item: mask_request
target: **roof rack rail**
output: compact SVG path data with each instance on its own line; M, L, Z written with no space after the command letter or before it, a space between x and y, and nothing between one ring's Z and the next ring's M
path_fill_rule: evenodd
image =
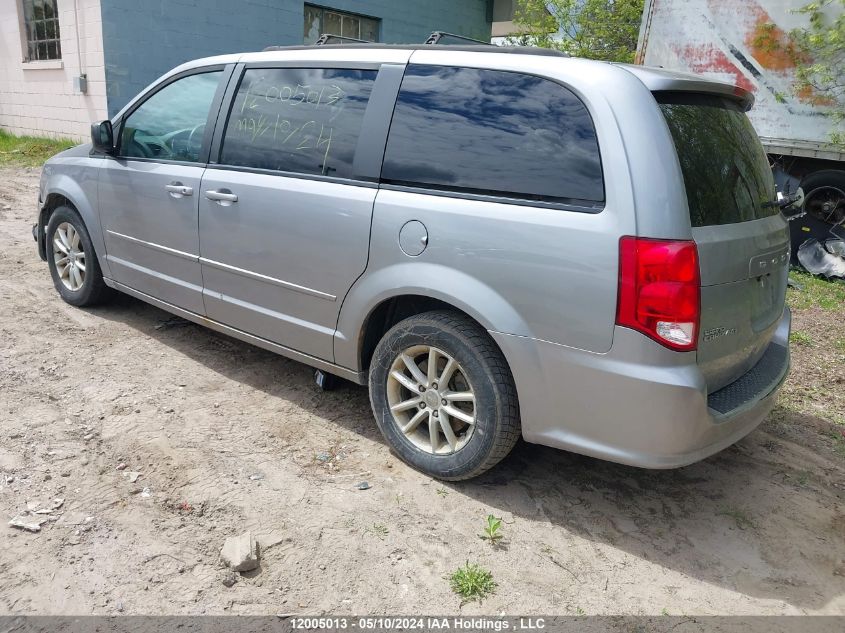
M372 43L365 40L326 33L320 35L320 37L315 41L314 46L321 46L329 44L359 43Z
M433 31L423 44L428 45L450 45L450 40L458 40L458 44L466 42L490 46L495 46L494 44L468 37L440 31Z

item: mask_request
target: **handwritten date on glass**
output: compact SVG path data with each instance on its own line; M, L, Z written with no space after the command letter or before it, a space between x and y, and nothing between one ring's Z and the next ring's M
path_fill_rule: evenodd
M295 105L302 104L319 108L324 105L330 107L339 103L347 95L340 87L334 84L317 89L307 84L296 84L296 86L266 84L262 80L249 85L241 107L241 115L247 110L257 109L262 102Z
M237 129L240 134L249 136L250 142L254 144L258 142L276 147L283 147L291 151L301 152L315 149L323 153L321 171L324 176L328 170L328 158L331 147L333 128L313 120L308 121L296 126L288 119L281 119L281 115L277 114L275 119L269 119L263 114L256 118L247 116L238 118Z

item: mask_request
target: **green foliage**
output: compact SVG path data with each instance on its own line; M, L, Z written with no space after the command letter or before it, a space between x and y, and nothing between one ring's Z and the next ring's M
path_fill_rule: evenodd
M15 136L0 128L0 166L39 166L56 153L74 146L76 142L66 139L53 139L25 136Z
M459 595L464 602L479 601L486 597L494 591L497 585L493 579L492 573L482 568L476 564L472 564L467 561L464 567L459 567L449 578L452 591Z
M369 527L364 530L365 532L373 535L380 540L385 540L385 539L389 533L389 529L385 525L381 524L374 523L371 528Z
M797 330L791 332L789 339L791 343L804 346L813 346L814 343L811 335L805 332Z
M726 516L733 519L737 527L741 530L745 530L751 528L756 528L755 524L749 514L743 510L738 508L725 508L718 512L719 515Z
M514 43L556 49L574 56L608 61L634 62L644 0L516 0L514 20L521 34L514 39Z
M790 61L795 67L794 94L803 102L823 107L823 112L829 116L831 123L830 137L833 144L845 147L845 59L845 0L817 0L792 11L807 18L807 26L794 29L788 34L781 32L773 22L759 25L753 42L754 46L769 53L775 53ZM776 100L781 101L783 96L776 94Z
M831 106L830 116L833 123L831 138L833 143L845 147L845 56L845 0L818 0L802 7L796 11L808 17L809 24L807 28L793 30L791 37L795 47L797 90L800 93L810 94L816 103Z
M787 292L787 302L790 307L795 310L809 309L817 307L825 311L841 312L845 303L845 285L841 281L825 279L821 277L816 277L804 271L793 269L790 273L790 278L800 285L801 289L795 288L789 288Z
M484 534L479 535L481 539L488 540L492 545L496 545L503 537L501 532L502 520L501 518L497 518L490 514L487 517L484 529Z

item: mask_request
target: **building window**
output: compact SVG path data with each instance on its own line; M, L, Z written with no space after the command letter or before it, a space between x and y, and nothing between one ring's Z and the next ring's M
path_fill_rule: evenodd
M22 0L26 33L27 46L26 61L57 60L61 59L61 49L57 0Z
M312 44L323 34L333 35L374 42L378 40L379 20L374 18L342 12L306 4L304 8L304 44Z

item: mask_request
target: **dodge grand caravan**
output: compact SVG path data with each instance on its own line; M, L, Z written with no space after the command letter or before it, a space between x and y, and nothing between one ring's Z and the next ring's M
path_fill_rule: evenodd
M569 58L547 51L512 48L354 45L286 48L198 60L179 66L142 92L111 120L92 125L92 143L58 154L43 167L35 237L61 298L76 306L91 305L116 289L198 323L368 387L375 419L388 444L409 464L435 477L454 481L479 475L505 457L519 439L646 468L672 468L700 460L736 442L764 420L788 371L790 315L785 306L789 240L764 152L745 114L754 99L741 88L660 70Z

